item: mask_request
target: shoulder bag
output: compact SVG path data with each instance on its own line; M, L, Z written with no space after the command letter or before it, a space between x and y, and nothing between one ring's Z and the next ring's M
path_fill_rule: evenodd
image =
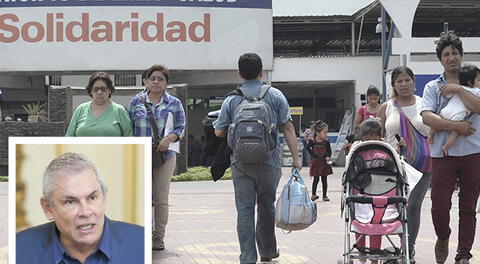
M406 145L402 150L402 154L407 162L416 169L422 172L429 172L431 168L430 145L429 147L428 139L417 130L405 114L400 106L396 100L394 100L393 103L398 110L400 117L400 136L404 138Z
M159 130L150 107L149 106L146 101L146 95L141 97L141 99L146 109L147 115L152 128L152 132L154 136L154 140L158 143L153 145L155 146L152 146L152 168L157 168L163 164L165 163L165 159L164 154L163 152L157 152L156 150L159 143L161 139L159 132Z

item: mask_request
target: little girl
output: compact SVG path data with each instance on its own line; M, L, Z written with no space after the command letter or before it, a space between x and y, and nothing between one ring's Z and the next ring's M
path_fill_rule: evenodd
M312 195L311 200L314 201L320 197L316 195L317 185L318 185L320 176L321 176L322 181L323 201L329 201L327 194L327 176L333 173L331 165L331 150L330 143L327 138L328 130L328 125L322 121L317 121L314 125L314 134L313 139L309 140L306 147L311 157L310 166L310 176L315 178L312 185Z

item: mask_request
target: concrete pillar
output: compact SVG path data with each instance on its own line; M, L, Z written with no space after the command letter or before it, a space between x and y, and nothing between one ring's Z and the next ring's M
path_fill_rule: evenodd
M188 127L186 124L185 127L184 136L180 143L180 154L177 155L177 159L176 166L175 175L186 172L187 168L188 160L187 142L188 138ZM177 84L168 87L168 92L172 95L178 98L182 103L183 107L185 111L185 117L186 123L188 120L188 113L186 104L188 96L188 86L185 84Z
M48 117L50 122L64 122L65 128L68 127L72 114L72 96L70 87L60 86L50 86L48 92L49 93L48 98Z

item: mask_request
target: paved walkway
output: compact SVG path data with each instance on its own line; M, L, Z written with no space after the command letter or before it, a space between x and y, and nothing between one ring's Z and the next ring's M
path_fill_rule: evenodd
M222 263L238 263L239 247L235 229L236 225L236 215L234 203L233 187L231 181L214 182L190 182L172 183L170 198L170 219L167 228L165 251L153 253L153 264L163 263L167 264L186 263L213 264ZM334 168L334 174L329 177L329 192L330 202L318 202L318 217L317 222L306 230L283 234L281 230L276 229L276 234L281 256L272 263L288 263L295 264L308 263L335 264L343 252L343 236L344 224L340 216L340 208L341 186L340 181L343 168ZM423 204L421 229L417 241L417 264L430 264L435 263L433 249L436 238L431 221L429 192ZM454 195L452 214L452 231L450 247L450 256L446 264L454 264L453 258L456 247L458 208L458 197ZM477 238L472 251L474 256L470 264L480 264L480 222L477 226ZM278 196L289 175L289 169L284 167L283 176L278 189ZM302 170L303 175L308 175L308 167ZM307 183L311 186L311 180L307 179Z

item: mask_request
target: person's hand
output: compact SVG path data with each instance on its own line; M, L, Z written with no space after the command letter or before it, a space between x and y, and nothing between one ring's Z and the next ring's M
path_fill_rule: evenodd
M401 140L397 142L396 152L399 154L401 154L402 147L403 148L405 148L406 144L404 139L403 137L399 139Z
M333 164L333 162L330 157L326 157L326 163L329 165Z
M434 144L434 134L430 134L428 137L428 140L429 144Z
M465 136L469 136L476 132L476 129L473 127L471 122L463 121L459 121L455 126L455 131L456 131L461 135Z
M300 159L293 159L292 164L292 168L296 168L300 170L301 168L301 164L299 160Z
M352 144L346 140L345 139L343 146L343 148L348 149L352 146Z
M168 150L169 145L171 142L168 137L165 137L161 139L158 146L156 150L158 152L163 152L167 150Z
M460 89L464 89L458 84L449 83L440 87L440 92L442 96L446 97L446 95L451 93L452 94L456 94L462 90Z

